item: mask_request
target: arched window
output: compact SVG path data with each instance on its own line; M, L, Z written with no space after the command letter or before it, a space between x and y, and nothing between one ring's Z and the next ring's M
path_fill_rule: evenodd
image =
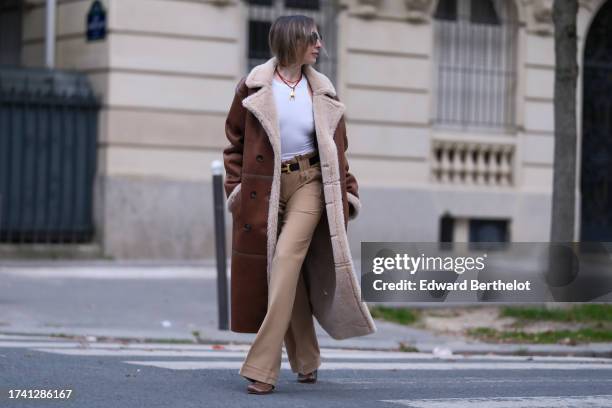
M434 125L440 127L461 130L483 129L489 131L513 132L515 127L516 61L516 52L517 22L515 5L509 0L439 0L434 17L434 62L436 66L436 73L434 77L435 103Z
M248 64L247 71L271 58L268 45L268 34L272 23L279 15L302 14L313 18L317 24L323 39L324 46L328 52L327 56L321 54L314 66L314 68L328 76L334 83L336 79L336 54L337 46L336 22L337 14L336 5L337 1L331 0L247 0L248 8Z
M612 2L608 1L599 10L593 20L586 38L582 79L583 83L582 92L582 136L580 188L581 192L581 218L580 241L587 242L612 241L612 101L610 97L612 93Z

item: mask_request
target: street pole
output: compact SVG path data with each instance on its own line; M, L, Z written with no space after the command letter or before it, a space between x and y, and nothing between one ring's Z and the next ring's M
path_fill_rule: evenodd
M46 23L45 28L46 32L45 37L45 66L50 69L54 68L55 62L55 40L56 4L56 0L46 0Z
M218 328L221 330L228 330L228 289L226 271L225 226L225 209L223 185L223 174L224 164L219 160L214 160L211 165L213 180L212 184L213 188L215 231L217 278L218 319Z

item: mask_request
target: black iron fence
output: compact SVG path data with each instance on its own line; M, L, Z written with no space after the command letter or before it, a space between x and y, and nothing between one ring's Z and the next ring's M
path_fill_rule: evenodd
M0 243L67 243L88 242L93 239L93 188L96 169L97 119L99 104L85 76L81 73L42 69L0 68Z

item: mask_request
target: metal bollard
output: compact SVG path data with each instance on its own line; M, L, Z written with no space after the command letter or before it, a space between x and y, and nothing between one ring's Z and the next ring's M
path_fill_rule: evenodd
M217 272L217 288L218 310L218 326L219 330L228 330L228 289L226 272L225 225L225 198L223 184L223 174L224 164L219 160L214 160L211 165L213 182L214 215L215 225L216 258Z

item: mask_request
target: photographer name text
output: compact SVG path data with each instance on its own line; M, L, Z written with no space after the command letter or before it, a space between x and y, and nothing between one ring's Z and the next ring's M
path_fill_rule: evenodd
M466 280L459 282L442 282L434 280L422 279L418 281L402 280L395 282L386 282L380 279L373 282L373 289L379 291L414 291L418 290L439 291L445 290L450 291L484 290L505 291L527 291L531 290L531 281L527 280L523 281L516 280L508 281L497 280L489 282L482 282L476 279Z

